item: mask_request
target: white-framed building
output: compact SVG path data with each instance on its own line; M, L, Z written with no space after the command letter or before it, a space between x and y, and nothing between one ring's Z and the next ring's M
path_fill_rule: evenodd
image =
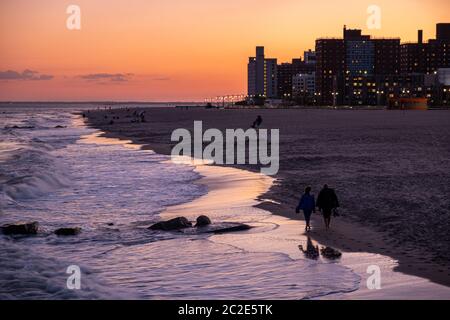
M450 86L450 68L441 68L437 70L438 80L441 85L447 86Z
M311 96L314 95L315 89L315 75L313 74L297 74L293 76L292 86L293 97Z

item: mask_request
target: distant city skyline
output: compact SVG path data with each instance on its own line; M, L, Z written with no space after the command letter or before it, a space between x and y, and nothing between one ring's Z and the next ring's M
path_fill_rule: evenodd
M239 104L254 105L272 105L357 106L388 106L392 108L406 108L425 109L430 106L447 106L450 102L450 56L448 52L450 45L450 23L440 23L436 25L434 40L423 41L423 30L418 30L416 42L401 43L401 38L374 38L367 34L363 34L361 29L350 29L344 26L342 30L342 37L316 39L315 51L305 51L303 62L301 58L293 59L291 63L278 63L276 58L268 58L265 54L265 48L261 46L256 47L256 55L249 58L247 70L248 78L248 88L246 101Z
M359 29L374 37L400 37L403 42L416 42L418 29L424 29L424 41L435 37L435 23L449 22L450 2L443 0L420 1L400 0L395 2L382 0L376 2L355 0L302 2L297 0L272 1L266 0L190 1L173 0L154 2L139 0L95 1L79 0L74 2L81 8L81 30L71 31L66 28L66 8L71 2L52 0L3 0L0 5L0 101L92 101L96 100L137 101L198 101L218 95L246 93L247 89L246 66L257 45L265 46L267 56L278 58L278 63L288 62L303 55L304 51L315 48L315 39L323 37L340 37L343 25ZM372 4L379 5L382 11L382 29L366 29L367 7Z

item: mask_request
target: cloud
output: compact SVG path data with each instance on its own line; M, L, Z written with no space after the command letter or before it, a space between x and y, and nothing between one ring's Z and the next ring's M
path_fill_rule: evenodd
M95 73L93 74L89 74L78 76L82 79L89 81L101 81L122 82L126 82L130 80L134 75L135 74L129 73L117 73L113 74L109 73Z
M26 81L46 81L51 80L55 77L53 75L41 74L39 72L27 69L22 72L19 72L11 70L4 71L0 71L0 80L14 80L21 81L19 80Z

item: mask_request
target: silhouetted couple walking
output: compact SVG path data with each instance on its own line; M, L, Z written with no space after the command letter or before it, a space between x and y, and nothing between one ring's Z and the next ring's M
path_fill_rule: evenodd
M336 212L336 210L339 206L339 202L336 194L334 190L325 185L320 192L316 203L314 195L311 194L311 187L307 187L304 194L303 194L297 207L295 212L299 213L301 209L303 211L306 223L305 231L310 231L311 229L310 221L312 213L316 211L316 207L321 211L324 219L325 227L328 231L330 228L331 218L333 211Z

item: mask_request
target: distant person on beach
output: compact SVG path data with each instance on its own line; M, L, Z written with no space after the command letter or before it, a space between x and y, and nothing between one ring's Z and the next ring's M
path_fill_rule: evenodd
M144 111L140 113L140 120L142 123L146 122L145 117L145 111Z
M311 195L311 187L306 187L305 192L302 196L298 205L296 209L296 213L299 213L301 209L303 211L306 223L305 231L309 231L311 230L310 221L311 216L313 212L315 212L316 205L315 203L315 199L313 195Z
M263 121L262 117L259 114L257 118L253 123L252 128L254 129L258 129L261 125Z
M323 189L320 192L317 199L317 206L323 215L326 229L328 230L330 229L331 217L333 210L339 207L339 202L336 194L334 190L325 185Z

